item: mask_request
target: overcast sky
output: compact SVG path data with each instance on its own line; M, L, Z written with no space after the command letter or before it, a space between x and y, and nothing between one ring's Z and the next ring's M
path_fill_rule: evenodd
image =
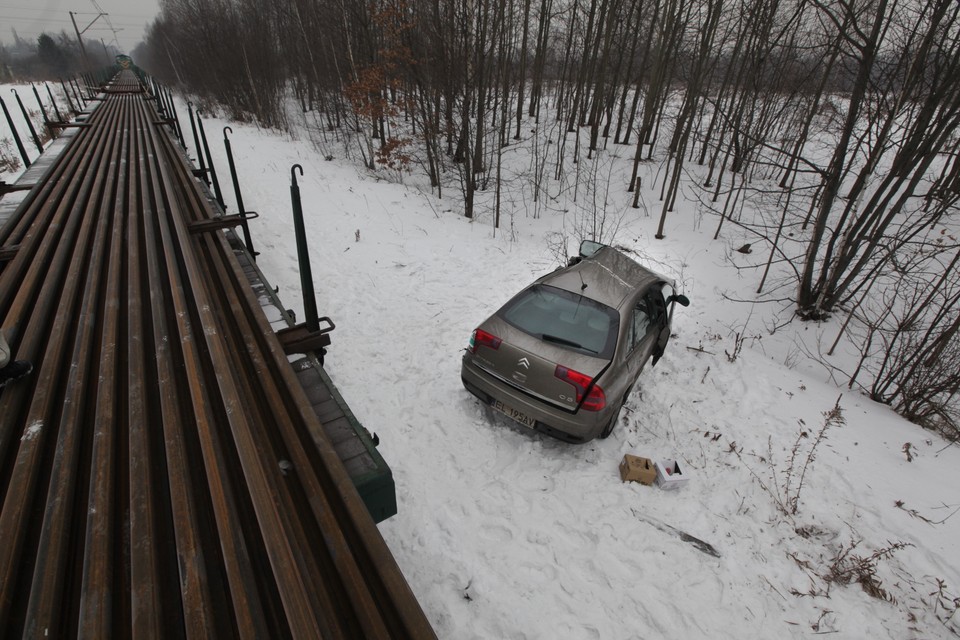
M78 28L82 31L90 25L83 35L84 39L103 40L108 46L112 44L127 53L142 40L146 25L155 18L159 10L159 0L0 0L0 42L13 43L13 29L21 38L35 40L41 32L58 33L63 30L74 36L70 13L74 12ZM99 12L97 5L108 15L93 22Z

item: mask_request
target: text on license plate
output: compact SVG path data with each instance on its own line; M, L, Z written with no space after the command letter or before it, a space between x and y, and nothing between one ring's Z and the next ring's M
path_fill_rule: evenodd
M532 418L517 410L512 408L498 400L493 400L491 405L494 409L521 424L527 427L533 428L536 421Z

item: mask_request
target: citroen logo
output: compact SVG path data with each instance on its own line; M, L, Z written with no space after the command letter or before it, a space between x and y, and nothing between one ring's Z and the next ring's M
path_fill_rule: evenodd
M522 366L526 369L530 369L530 365L529 361L525 356L518 361L518 366Z

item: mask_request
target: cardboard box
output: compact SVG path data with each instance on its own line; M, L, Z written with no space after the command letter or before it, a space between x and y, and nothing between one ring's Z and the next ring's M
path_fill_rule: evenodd
M661 489L668 490L674 490L688 483L689 477L676 460L670 459L655 462L656 478L656 483Z
M619 466L621 478L623 482L629 481L638 482L645 485L652 485L656 478L656 472L653 461L647 458L635 456L630 454L625 455Z

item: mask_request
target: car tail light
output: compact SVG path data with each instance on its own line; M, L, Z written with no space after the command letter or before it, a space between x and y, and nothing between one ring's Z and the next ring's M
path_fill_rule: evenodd
M475 354L477 350L480 346L485 346L495 350L498 349L502 341L501 339L481 329L476 329L472 335L469 344L469 349L470 353Z
M576 389L576 399L578 404L582 402L582 409L589 411L601 411L606 405L605 394L600 386L595 384L591 387L592 380L590 377L571 369L558 365L555 371L555 376L560 379L573 385ZM583 398L586 393L586 399Z

